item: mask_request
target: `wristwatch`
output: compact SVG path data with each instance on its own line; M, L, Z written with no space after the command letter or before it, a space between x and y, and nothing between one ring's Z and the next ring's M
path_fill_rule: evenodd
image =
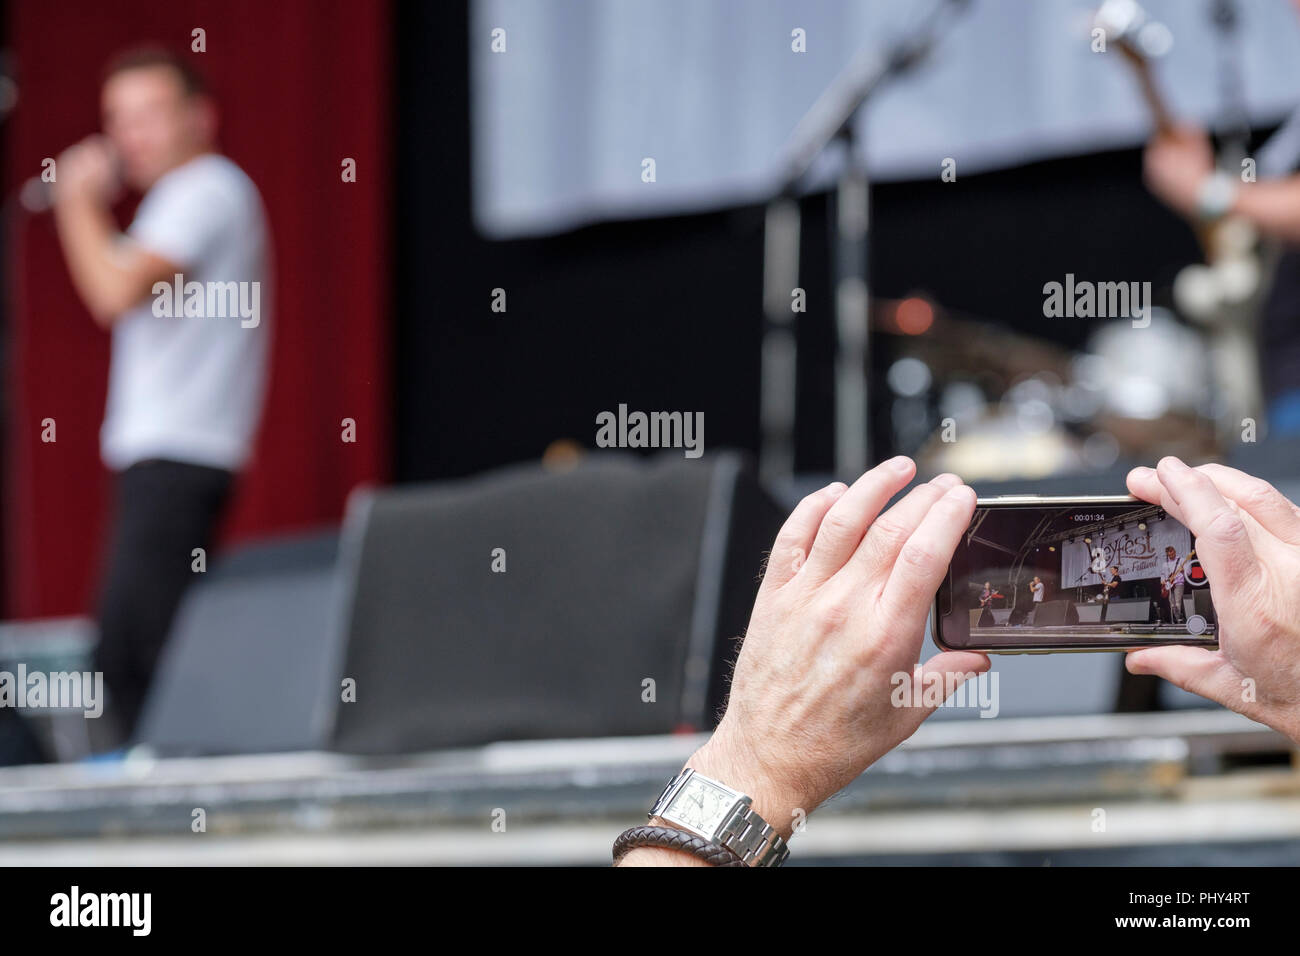
M1217 170L1202 181L1198 189L1196 199L1197 212L1201 219L1207 222L1214 222L1226 215L1234 204L1238 190L1238 181L1230 174L1221 170Z
M659 818L667 823L730 849L748 866L775 867L784 863L789 854L788 845L753 809L751 797L688 768L673 778L650 810L649 819Z

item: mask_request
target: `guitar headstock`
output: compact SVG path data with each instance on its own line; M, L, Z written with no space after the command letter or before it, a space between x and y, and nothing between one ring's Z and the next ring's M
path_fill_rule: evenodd
M1164 24L1151 19L1136 0L1105 0L1094 17L1094 27L1104 30L1107 42L1115 45L1125 57L1138 67L1144 69L1150 61L1164 56L1172 46L1172 35Z

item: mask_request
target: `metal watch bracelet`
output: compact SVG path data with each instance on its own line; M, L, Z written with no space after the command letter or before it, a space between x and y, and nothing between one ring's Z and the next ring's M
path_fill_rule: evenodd
M751 806L752 798L687 767L670 781L652 807L647 819L661 817L674 827L683 825L667 817L663 817L677 791L694 775L737 796L737 801L722 823L712 834L699 834L713 840L735 853L749 867L773 867L782 865L789 856L789 848L785 841Z

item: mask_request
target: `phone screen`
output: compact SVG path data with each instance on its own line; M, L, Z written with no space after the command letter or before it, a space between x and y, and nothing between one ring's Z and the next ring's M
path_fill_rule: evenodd
M936 598L933 629L937 645L945 648L996 651L1061 650L1104 650L1172 644L1217 645L1218 629L1209 580L1195 552L1196 542L1188 529L1157 506L1134 500L1042 499L1030 504L1004 503L981 499Z

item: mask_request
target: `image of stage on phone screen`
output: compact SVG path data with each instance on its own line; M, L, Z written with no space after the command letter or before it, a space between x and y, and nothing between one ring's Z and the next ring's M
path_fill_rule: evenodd
M955 554L947 581L937 597L936 640L943 646L968 649L1079 650L1151 646L1157 644L1217 644L1218 636L1209 580L1197 556L1191 532L1159 507L1139 502L1118 504L1077 501L1032 505L980 504Z

